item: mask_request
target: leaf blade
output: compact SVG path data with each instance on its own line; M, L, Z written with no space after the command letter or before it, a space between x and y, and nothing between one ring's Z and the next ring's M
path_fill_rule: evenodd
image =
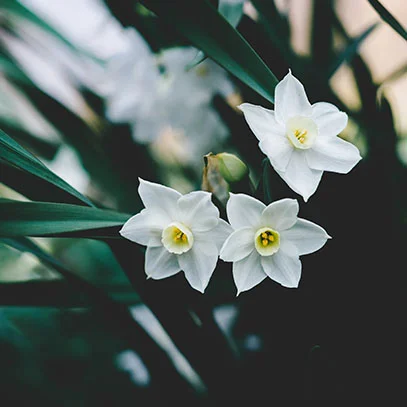
M56 198L58 200L62 194L65 199L65 201L74 203L85 204L89 206L95 206L92 202L77 191L71 186L51 171L38 159L30 153L4 132L0 129L0 162L41 179L57 188L60 192Z
M41 236L74 236L102 238L115 237L119 238L117 229L126 222L130 215L112 211L76 205L58 203L40 202L24 202L8 200L0 200L0 237Z
M377 0L368 0L371 5L385 22L391 26L398 34L406 40L407 40L407 32L395 17Z
M171 2L164 2L157 0L142 0L143 4L160 17L170 22L195 46L201 50L212 59L266 99L273 103L274 97L274 89L278 82L276 77L245 39L208 3L202 0L192 2L184 0L175 0Z

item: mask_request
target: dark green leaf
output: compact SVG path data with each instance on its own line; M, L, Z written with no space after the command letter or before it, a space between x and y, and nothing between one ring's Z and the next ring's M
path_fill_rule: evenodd
M94 205L85 197L64 181L52 172L39 160L33 155L26 150L0 129L0 163L10 166L35 176L51 184L59 189L59 194L54 198L59 199L60 195L64 196L64 201L85 204L92 206ZM3 175L1 181L4 182Z
M349 62L354 56L357 53L360 46L363 42L369 35L378 25L378 23L373 24L358 36L351 40L351 41L344 51L339 55L333 63L329 70L328 77L329 78L334 75L337 69L345 62Z
M406 40L407 40L407 32L403 27L389 11L377 0L368 0L369 2L372 6L377 12L383 20L387 23L401 36Z
M234 4L226 2L219 2L218 8L219 12L233 27L237 26L243 14L243 3L239 4ZM194 59L190 62L186 68L187 70L191 69L199 64L204 61L207 57L204 52L198 50L198 52Z
M190 42L247 85L272 103L274 99L274 89L278 82L275 76L244 38L218 13L216 9L204 0L197 0L192 2L188 0L176 0L169 2L165 2L157 0L143 0L143 3L160 17L179 30Z
M101 238L120 237L117 229L129 219L130 215L120 213L112 211L93 208L76 205L56 203L30 202L23 202L7 200L0 200L0 236L5 237L28 236L75 236Z

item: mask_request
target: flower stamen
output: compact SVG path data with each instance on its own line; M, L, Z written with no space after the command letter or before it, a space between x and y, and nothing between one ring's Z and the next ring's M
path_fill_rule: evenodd
M189 228L182 224L175 221L165 228L162 233L162 242L165 248L171 253L177 254L181 254L186 252L192 247L194 239L192 233Z
M289 140L293 146L298 149L307 149L311 147L318 133L318 130L315 123L311 118L300 116L296 116L291 118L287 121L286 128L287 133L286 134Z
M273 254L278 251L280 243L279 232L267 227L259 229L255 235L255 246L260 255L264 256L268 256Z

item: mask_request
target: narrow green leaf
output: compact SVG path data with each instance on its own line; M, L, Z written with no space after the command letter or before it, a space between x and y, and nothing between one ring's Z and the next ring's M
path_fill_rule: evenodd
M93 208L76 205L56 203L32 202L24 202L8 200L0 200L0 237L35 236L75 236L101 238L115 237L119 238L118 229L123 224L129 219L130 215L120 213L112 211Z
M31 174L57 187L60 191L56 199L60 198L61 192L64 197L64 201L75 203L86 204L90 206L94 206L92 202L85 197L47 168L44 164L33 155L26 150L0 129L0 162L17 169ZM0 181L4 182L2 177Z
M348 46L345 49L336 59L332 64L328 72L328 78L331 78L340 66L345 62L349 62L354 56L357 53L360 46L363 42L378 25L378 23L374 23L358 36L352 39Z
M234 4L227 1L220 1L218 6L218 10L221 15L229 22L229 24L236 28L243 14L243 2ZM207 57L204 52L198 50L198 52L194 59L187 65L186 70L190 70L205 60Z
M34 242L28 238L24 237L18 238L0 238L0 242L19 251L31 253L35 256L43 263L59 273L64 279L49 281L37 281L6 283L0 284L0 301L1 305L38 306L66 306L70 307L89 306L102 304L108 307L112 304L112 300L99 288L86 281L71 271L67 269L65 265L45 251ZM135 293L133 289L123 290L123 287L117 286L115 287L109 287L109 293L122 302L133 304L140 302L139 296Z
M201 50L216 62L266 99L273 103L274 97L274 89L278 82L277 78L248 43L221 15L214 7L204 0L197 0L192 2L188 0L176 0L169 2L165 2L157 0L142 0L143 4L181 32L192 44Z
M368 0L371 5L377 12L383 20L387 23L401 36L406 40L407 40L407 32L403 27L389 11L377 0Z
M235 4L227 1L224 1L220 0L219 2L218 9L219 13L234 27L238 27L237 26L241 19L243 14L243 2Z

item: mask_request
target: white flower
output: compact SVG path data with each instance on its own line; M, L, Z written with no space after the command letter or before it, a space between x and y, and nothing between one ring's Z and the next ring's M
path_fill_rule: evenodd
M220 257L223 261L233 262L233 276L238 293L249 290L264 280L267 276L285 287L298 287L301 274L301 264L299 256L311 253L321 248L330 236L321 227L309 221L297 217L299 208L297 200L291 199L284 199L274 202L267 206L253 197L243 194L230 194L230 198L227 204L227 213L228 219L234 231L227 239L221 248Z
M347 173L354 167L361 158L358 149L352 144L336 136L347 126L347 114L339 111L333 104L321 102L311 105L308 99L302 84L289 72L283 80L275 88L275 111L269 110L262 107L246 103L240 106L251 129L259 141L259 147L268 157L272 165L276 171L294 191L303 196L305 202L315 192L324 171Z
M145 208L126 222L120 232L123 237L147 247L145 261L145 272L149 278L158 279L169 277L183 270L186 278L193 288L203 293L208 284L217 262L220 248L226 238L232 231L230 225L219 217L219 211L211 201L211 194L203 191L197 191L182 195L173 189L140 179L139 193Z

